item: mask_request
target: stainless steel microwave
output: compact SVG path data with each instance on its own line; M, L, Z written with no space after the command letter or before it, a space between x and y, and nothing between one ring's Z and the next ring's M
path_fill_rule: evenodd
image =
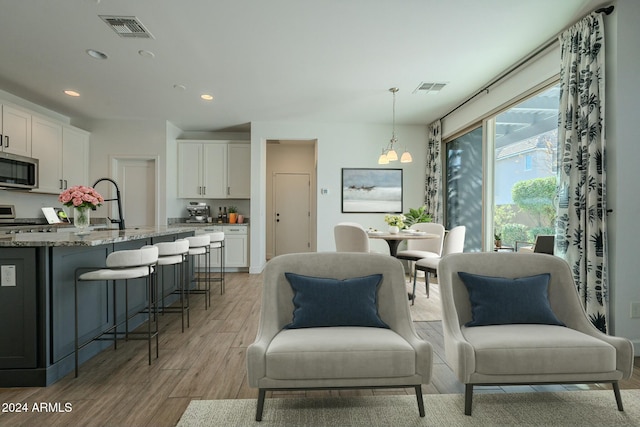
M0 188L31 189L38 188L39 170L39 160L31 158L3 152L0 152Z

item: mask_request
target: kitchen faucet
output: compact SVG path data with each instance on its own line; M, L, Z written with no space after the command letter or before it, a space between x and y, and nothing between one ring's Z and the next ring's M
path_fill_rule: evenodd
M99 182L104 181L108 181L112 183L115 187L116 191L116 198L108 199L104 199L104 201L117 201L117 204L119 219L117 220L107 217L111 223L118 223L119 230L125 230L125 224L122 212L121 197L119 188L116 182L112 179L104 177L106 178L101 178L96 181L93 185L94 189Z

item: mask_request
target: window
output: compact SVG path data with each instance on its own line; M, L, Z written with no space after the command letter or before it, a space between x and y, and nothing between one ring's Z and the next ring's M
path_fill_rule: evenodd
M457 225L466 225L465 251L477 251L493 248L494 234L500 234L503 246L515 247L516 242L532 242L538 234L554 234L557 160L557 130L559 99L559 85L554 85L532 96L485 120L484 124L459 137L446 142L445 225L448 229ZM483 149L487 149L486 164L483 165ZM486 145L482 146L484 132Z
M525 155L525 168L524 166L525 171L530 171L532 168L532 161L533 157L530 155Z

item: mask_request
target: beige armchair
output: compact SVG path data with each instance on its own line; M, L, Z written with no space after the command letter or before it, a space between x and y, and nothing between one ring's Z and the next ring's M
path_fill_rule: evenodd
M392 388L414 387L420 416L425 416L421 385L430 382L432 366L432 346L417 335L410 315L404 281L404 271L401 262L394 258L381 254L337 253L291 253L279 256L268 262L264 272L263 293L259 328L255 342L248 347L247 354L248 381L250 386L260 388L255 419L261 421L266 391L280 389ZM294 292L284 273L291 273L318 278L328 278L341 280L381 274L382 278L374 293L379 317L390 328L356 326L308 327L297 329L285 329L292 321L294 310ZM351 302L360 304L359 295L355 295Z
M464 253L445 256L440 262L438 270L443 310L443 326L446 361L460 381L465 384L465 414L471 416L473 385L575 383L612 383L619 411L623 409L617 381L631 377L633 366L633 345L628 339L604 335L589 321L581 305L568 264L561 258L546 254L488 253ZM471 321L476 322L480 316L471 304L469 291L458 272L513 279L550 274L548 281L547 309L565 326L529 322L480 326L464 326ZM513 308L509 302L502 302L503 311ZM526 297L524 303L530 305L534 298ZM521 288L526 293L532 288ZM546 310L536 309L534 314Z

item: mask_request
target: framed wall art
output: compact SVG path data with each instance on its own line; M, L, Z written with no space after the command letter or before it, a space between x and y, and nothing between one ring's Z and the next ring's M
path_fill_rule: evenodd
M403 169L342 168L342 213L402 213L403 205Z

